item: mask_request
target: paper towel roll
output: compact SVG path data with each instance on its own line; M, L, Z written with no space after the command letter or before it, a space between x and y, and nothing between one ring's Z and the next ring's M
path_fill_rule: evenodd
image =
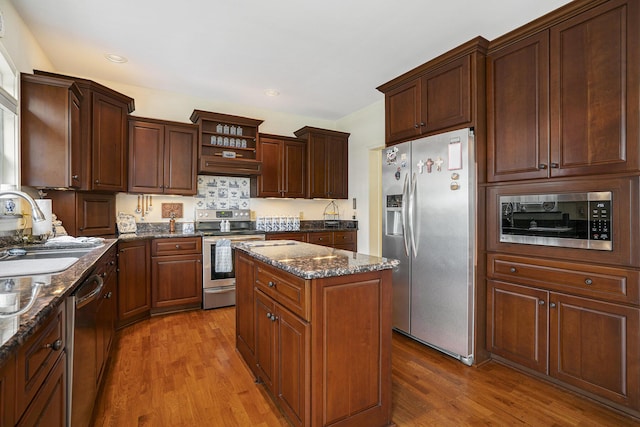
M37 236L49 234L52 232L52 201L49 199L36 199L35 201L43 213L45 217L45 221L38 222L34 221L32 223L32 234Z

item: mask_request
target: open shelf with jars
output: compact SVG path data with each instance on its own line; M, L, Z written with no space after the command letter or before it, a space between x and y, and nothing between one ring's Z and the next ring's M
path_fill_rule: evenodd
M214 174L252 176L261 174L261 162L257 160L256 149L259 136L257 127L263 122L260 120L199 110L194 110L190 118L192 122L199 125L198 163L198 174Z

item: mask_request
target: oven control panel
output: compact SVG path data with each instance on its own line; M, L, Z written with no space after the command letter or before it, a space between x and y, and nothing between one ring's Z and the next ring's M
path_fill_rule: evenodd
M611 241L610 222L611 201L601 200L590 202L590 238L593 240Z
M227 210L203 209L196 209L196 217L198 221L215 221L219 220L240 221L249 221L251 218L251 212L249 209Z

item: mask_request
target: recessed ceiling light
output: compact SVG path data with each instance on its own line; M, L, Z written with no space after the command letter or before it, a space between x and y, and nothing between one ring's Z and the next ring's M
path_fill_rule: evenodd
M108 54L104 56L106 57L106 59L114 63L125 63L129 60L127 58L119 55L113 54Z
M280 93L280 92L274 89L268 89L264 91L265 95L271 97L275 97L279 95Z

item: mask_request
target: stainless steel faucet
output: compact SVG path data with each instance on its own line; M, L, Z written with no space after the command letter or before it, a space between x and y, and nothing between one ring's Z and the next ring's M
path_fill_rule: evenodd
M25 193L21 191L13 190L2 190L0 193L0 198L7 198L3 196L17 196L22 198L30 204L32 213L32 220L38 222L45 221L45 216L32 197Z

